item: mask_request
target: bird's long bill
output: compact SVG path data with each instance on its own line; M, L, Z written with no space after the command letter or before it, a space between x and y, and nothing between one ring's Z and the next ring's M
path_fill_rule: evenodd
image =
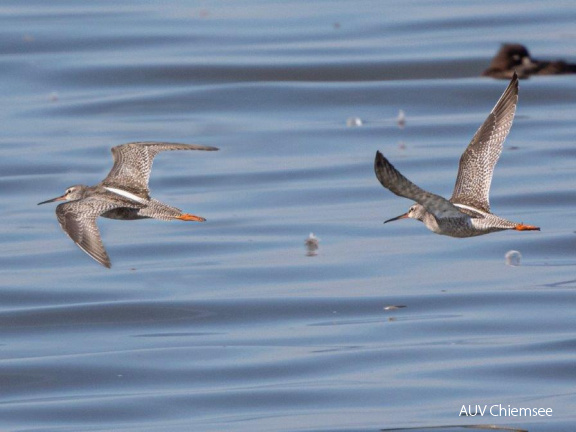
M408 213L405 213L401 215L390 219L385 221L384 224L390 222L406 218L408 218Z
M36 205L40 205L48 203L57 201L61 201L66 200L66 198L64 194L63 196L61 196L51 199L39 203Z

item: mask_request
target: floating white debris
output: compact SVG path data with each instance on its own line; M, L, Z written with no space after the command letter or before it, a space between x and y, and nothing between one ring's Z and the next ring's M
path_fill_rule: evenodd
M401 308L405 308L408 306L404 305L390 305L390 306L383 307L385 311L393 310L397 310Z
M347 119L346 124L349 127L359 127L363 125L363 122L361 118L357 117L351 117Z
M319 248L319 241L320 239L313 234L315 233L310 233L308 238L306 239L305 243L307 251L306 255L309 256L316 256L318 252L317 252Z
M59 96L57 92L56 91L49 93L49 99L51 102L55 102L59 100Z
M520 266L522 256L520 252L515 250L509 250L505 255L505 260L507 265L512 266Z
M398 116L397 119L397 123L399 128L402 129L405 127L406 119L406 118L405 114L403 110L399 110Z

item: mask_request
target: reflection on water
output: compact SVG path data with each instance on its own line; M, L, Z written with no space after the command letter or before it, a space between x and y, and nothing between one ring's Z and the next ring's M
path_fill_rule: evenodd
M576 59L570 40L576 6L569 3L455 2L447 9L419 1L301 2L167 2L39 2L6 2L0 10L3 23L0 39L3 131L0 163L1 231L0 349L1 425L5 430L248 431L367 431L483 424L535 431L571 430L574 420L574 217L574 139L576 82L573 76L535 77L521 82L517 117L498 164L491 190L491 208L502 217L529 221L543 228L539 233L504 232L471 239L455 239L434 235L413 220L385 226L382 222L411 205L382 188L373 174L373 155L379 149L418 185L443 196L450 195L461 152L502 91L502 82L479 76L503 41L519 41L546 58ZM108 172L111 146L138 140L189 142L222 149L211 158L156 158L150 185L153 197L207 218L207 223L185 225L148 220L126 223L101 219L98 223L115 267L101 268L63 236L52 210L34 204L77 181L94 185ZM496 404L553 408L552 418L459 417L461 405ZM522 266L505 265L507 251L521 251Z

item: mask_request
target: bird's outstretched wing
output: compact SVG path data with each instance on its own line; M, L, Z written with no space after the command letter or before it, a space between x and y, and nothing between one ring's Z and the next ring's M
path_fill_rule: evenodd
M56 211L57 218L64 232L85 252L98 262L107 268L111 268L111 262L102 242L96 220L101 214L113 209L122 207L140 208L144 206L121 197L94 196L78 200L64 203L57 206Z
M163 151L176 150L197 150L214 151L219 149L215 147L187 144L172 143L162 142L134 142L116 146L111 149L114 161L114 165L105 179L100 183L102 186L109 187L119 188L146 199L150 199L148 185L151 170L154 157L159 153Z
M462 214L457 207L443 197L433 194L422 189L413 183L401 174L379 151L377 151L374 166L376 175L381 184L396 195L410 199L422 205L430 213L434 215L437 219L444 218L461 218Z
M494 169L502 151L504 142L512 125L518 99L518 78L515 72L512 80L485 121L475 134L467 148L461 156L458 173L453 193L450 202L470 206L490 213L489 192Z

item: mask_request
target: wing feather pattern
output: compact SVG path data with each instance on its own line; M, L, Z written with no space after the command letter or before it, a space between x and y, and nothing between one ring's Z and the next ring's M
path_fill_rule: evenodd
M477 208L486 212L490 213L489 194L494 168L499 158L503 148L503 144L511 128L518 100L518 78L515 72L512 80L485 121L475 134L467 148L461 156L458 173L453 193L450 199L451 203L457 203Z

